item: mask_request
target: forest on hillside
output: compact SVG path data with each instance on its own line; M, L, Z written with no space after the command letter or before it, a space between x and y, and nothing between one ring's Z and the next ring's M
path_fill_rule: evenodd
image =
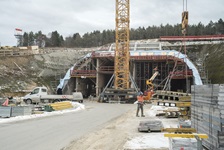
M68 48L77 47L94 47L101 46L106 44L115 42L115 30L103 30L102 32L98 30L94 31L89 33L85 33L85 34L81 36L80 33L75 33L70 35L73 35L68 37L64 37L57 32L59 31L54 31L48 34L48 36L40 31L36 33L32 32L32 31L28 33L24 32L22 40L21 40L19 45L22 46L28 46L37 45L40 47L70 47ZM131 28L130 31L130 40L134 40L151 39L158 38L161 36L178 36L182 35L181 30L181 24L172 25L168 24L164 25L161 24L160 26L156 26L140 27L136 29ZM224 34L224 21L220 18L217 22L213 22L211 21L206 25L205 25L200 22L198 24L188 25L187 31L187 35L213 35Z

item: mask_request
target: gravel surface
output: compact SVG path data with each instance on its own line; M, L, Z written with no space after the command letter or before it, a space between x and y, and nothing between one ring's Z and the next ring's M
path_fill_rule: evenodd
M135 116L136 112L136 110L131 110L126 113L123 115L109 122L99 130L90 133L77 140L74 141L67 147L63 150L78 150L76 149L85 150L122 150L124 149L129 150L133 149L156 150L168 150L168 138L164 138L162 133L153 133L138 132L137 128L139 124L140 121L145 120L160 119L150 114L152 114L150 109L151 105L148 104L144 106L145 112L146 117L137 117ZM165 123L165 127L175 127L177 122L177 119L167 119L161 118L160 120ZM132 139L137 137L141 137L142 141L138 142L134 147L132 146L128 146L127 142L132 140ZM144 143L143 139L147 138L156 140L155 137L157 137L160 136L156 143L158 143L156 147L155 148L155 143L146 143L143 147L142 144L145 144ZM163 147L164 144L158 142L163 142L165 139L165 146Z

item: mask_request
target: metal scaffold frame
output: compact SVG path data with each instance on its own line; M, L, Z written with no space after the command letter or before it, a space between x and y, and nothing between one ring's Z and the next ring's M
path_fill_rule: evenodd
M115 67L114 73L115 75L115 79L114 83L115 89L128 89L130 85L129 84L129 61L130 57L129 48L129 27L130 19L129 21L130 15L129 4L130 6L129 0L116 0L116 40L115 59L114 65Z

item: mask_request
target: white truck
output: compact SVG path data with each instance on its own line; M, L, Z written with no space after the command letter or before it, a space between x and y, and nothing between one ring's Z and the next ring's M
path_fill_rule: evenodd
M23 99L24 102L28 104L37 103L35 104L40 103L52 103L62 101L68 100L72 101L76 101L82 103L83 103L83 96L81 92L75 92L71 95L48 95L47 90L47 88L45 87L37 87L33 89L29 94L25 95L25 97Z

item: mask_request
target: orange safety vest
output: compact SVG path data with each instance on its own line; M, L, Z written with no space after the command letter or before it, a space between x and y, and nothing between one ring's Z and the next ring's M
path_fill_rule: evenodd
M143 96L137 96L138 102L139 102L143 103L144 101Z

